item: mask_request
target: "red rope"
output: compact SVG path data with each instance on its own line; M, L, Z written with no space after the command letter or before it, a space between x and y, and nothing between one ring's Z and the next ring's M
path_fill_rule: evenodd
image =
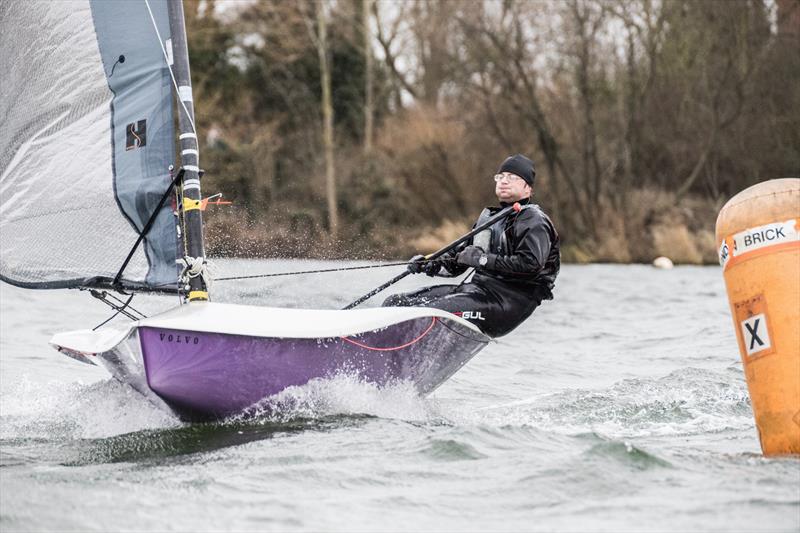
M366 349L376 351L393 351L408 347L419 341L429 333L437 321L437 317L432 317L431 323L424 332L414 339L402 345L393 347L373 347L356 341L345 336L341 336L340 338L347 342Z

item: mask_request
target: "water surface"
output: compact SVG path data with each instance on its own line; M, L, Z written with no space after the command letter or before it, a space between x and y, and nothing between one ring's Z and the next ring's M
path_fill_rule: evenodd
M761 458L720 269L685 267L663 272L644 266L592 266L564 266L553 301L547 302L515 332L494 342L431 396L420 399L406 383L380 389L347 375L287 390L250 414L215 424L184 425L96 367L81 364L55 352L46 342L54 332L93 327L111 314L101 303L78 291L27 291L0 283L0 527L3 531L210 530L304 530L379 531L420 530L555 531L798 531L800 527L800 460ZM218 283L211 290L217 301L285 307L339 308L397 273L397 267L346 273ZM217 262L219 276L343 266L332 262L230 260ZM149 314L176 304L173 298L138 296L133 305ZM420 275L396 285L405 291L431 281Z

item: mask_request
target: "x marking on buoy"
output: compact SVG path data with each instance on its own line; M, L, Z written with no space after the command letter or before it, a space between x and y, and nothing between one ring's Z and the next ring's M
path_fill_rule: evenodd
M760 323L760 318L756 318L754 322L752 327L747 323L743 323L751 336L751 340L749 348L752 351L756 342L758 342L759 346L765 345L764 343L758 335L757 333L758 327Z

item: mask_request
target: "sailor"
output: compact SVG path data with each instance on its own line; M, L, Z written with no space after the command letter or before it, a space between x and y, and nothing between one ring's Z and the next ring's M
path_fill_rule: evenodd
M428 287L414 292L392 295L384 301L383 306L410 306L433 307L453 313L473 323L489 336L496 337L509 333L527 318L542 302L553 298L552 292L560 267L559 237L549 217L536 205L531 202L535 173L533 161L519 153L505 159L494 176L496 194L500 206L484 209L474 227L480 224L502 209L517 202L522 206L521 210L499 221L460 246L435 260L427 261L423 255L417 255L412 258L408 268L411 273L424 273L430 276L455 277L474 267L473 277L458 284L445 284Z

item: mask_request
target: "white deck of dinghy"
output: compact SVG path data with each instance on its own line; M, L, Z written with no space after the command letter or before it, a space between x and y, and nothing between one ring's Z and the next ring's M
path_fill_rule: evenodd
M448 312L431 308L405 307L385 307L354 310L320 310L261 307L209 302L199 303L195 302L140 321L139 326L245 335L291 338L326 338L355 334L382 328L411 319L427 317L437 317L459 322L474 330L479 331L474 325Z
M459 323L481 335L477 327L456 315L433 308L405 307L385 307L354 310L324 310L260 307L210 302L193 302L136 322L123 329L106 328L98 331L82 330L58 334L50 341L53 345L70 348L85 353L101 353L112 349L137 327L150 327L177 330L279 338L328 338L353 335L383 328L412 319L437 317Z

